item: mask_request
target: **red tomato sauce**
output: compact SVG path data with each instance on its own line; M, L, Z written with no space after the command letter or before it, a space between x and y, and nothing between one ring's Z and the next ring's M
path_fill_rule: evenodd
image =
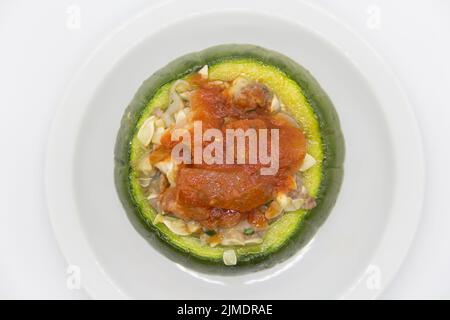
M269 112L272 94L265 86L255 83L245 87L237 97L230 94L229 83L218 83L204 81L198 76L193 76L190 80L191 84L197 87L190 99L192 115L190 121L202 121L203 130L214 127L225 133L226 129L271 129L279 129L279 169L275 175L260 175L260 169L266 165L260 163L250 164L217 164L181 164L177 174L176 185L165 190L160 199L161 209L186 220L196 220L209 229L234 226L244 218L257 229L263 229L267 224L264 214L260 212L259 208L274 199L278 192L287 192L295 188L294 175L301 165L306 153L306 140L302 131L286 118ZM168 156L176 142L171 141L170 132L162 137L161 146L150 155L151 162L155 163ZM248 141L246 141L246 149L248 152ZM205 146L211 142L203 142Z

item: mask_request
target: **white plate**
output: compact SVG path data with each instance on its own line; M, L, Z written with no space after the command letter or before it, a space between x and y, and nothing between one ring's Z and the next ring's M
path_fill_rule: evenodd
M369 298L376 297L386 286L398 270L412 240L420 216L424 181L423 156L421 141L413 114L404 96L387 68L367 45L344 26L322 11L298 1L284 1L281 7L268 0L235 2L227 0L199 1L164 2L149 9L122 27L100 45L74 79L54 120L47 153L46 184L50 215L58 241L69 263L81 267L81 284L94 298L209 298L218 299ZM118 200L113 181L113 148L122 113L142 81L168 62L180 55L222 43L252 43L286 54L310 70L334 102L341 120L347 147L344 183L336 205L329 218L309 244L285 263L260 272L237 276L212 276L190 271L170 261L152 248L131 226Z

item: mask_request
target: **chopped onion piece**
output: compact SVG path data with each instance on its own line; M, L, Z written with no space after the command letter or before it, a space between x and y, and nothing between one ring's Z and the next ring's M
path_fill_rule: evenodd
M274 116L280 119L282 119L290 124L294 127L299 128L299 125L295 119L291 116L286 113L282 112L279 112Z
M175 186L176 184L176 180L177 166L174 166L173 169L168 172L166 176L168 181L171 186Z
M209 83L213 85L219 86L226 85L225 82L224 82L220 80L215 80L217 81L210 81Z
M186 101L188 101L192 95L194 93L191 91L186 91L184 92L183 92L179 94L182 99Z
M213 242L209 242L209 246L211 247L215 247L220 244L218 241L211 241Z
M208 65L204 65L198 72L201 76L204 79L208 79L209 74Z
M200 240L201 245L205 246L209 243L207 242L209 237L207 236L209 235L207 235L203 233L204 234L201 234L199 238Z
M271 101L270 111L273 112L278 112L280 109L280 102L276 95L273 95L272 102Z
M191 88L190 83L184 80L180 79L175 81L171 88L171 93L177 92L178 93L182 93L187 91Z
M188 82L184 80L177 80L171 87L169 92L170 98L170 103L168 107L162 116L162 118L167 126L170 126L173 122L173 121L172 117L174 113L180 110L184 107L184 104L182 100L177 91L177 87L181 85L187 90L190 86Z
M272 201L272 202L269 207L266 211L265 213L265 217L270 220L271 219L273 219L277 217L283 212L283 208L284 208L280 203L276 201Z
M187 227L190 232L193 233L194 233L200 230L201 226L197 221L192 221L194 220L187 222Z
M276 201L283 209L289 205L290 199L286 194L282 193L281 193L277 195L276 200Z
M221 241L221 245L226 246L244 246L245 244L245 242L240 240L241 239L231 238L225 238Z
M152 142L153 144L157 144L160 145L161 143L161 137L164 135L165 131L164 127L157 127L153 135Z
M285 211L288 212L299 210L302 206L304 202L304 199L299 198L297 199L291 199L291 201L290 205L285 208Z
M307 170L316 164L316 159L309 154L307 153L300 168L300 171L303 172Z
M156 163L155 165L160 171L166 175L167 175L168 172L173 169L174 163L171 159L167 159L167 160Z
M160 214L158 214L155 218L153 222L154 225L161 223L163 223L169 230L178 235L185 236L189 235L193 232L190 232L186 224L183 220L174 218L169 218L164 216Z
M262 238L254 237L246 240L245 241L245 245L259 244L263 242L263 239Z
M228 230L224 233L222 239L221 244L225 246L243 246L245 245L243 232L240 230L238 230L237 225L236 227Z
M189 111L189 108L184 108L179 111L175 113L175 122L177 127L179 127L183 125L186 121L187 119L187 115Z
M149 200L155 199L158 198L159 194L155 193L153 193L147 196L148 201Z
M139 162L138 166L139 170L147 174L151 172L153 169L153 168L150 162L149 155L146 153L141 159Z
M163 121L164 119L165 124L167 127L173 124L174 120L172 119L172 115L169 113L164 113L162 117Z
M172 232L178 235L185 236L190 235L191 233L188 229L186 224L183 220L179 219L171 219L165 218L163 222Z
M225 250L223 254L223 261L225 265L229 266L236 265L237 263L237 259L236 254L234 250Z
M155 225L163 222L164 220L164 216L161 214L157 214L154 220L153 219L153 224Z
M293 199L287 196L286 194L281 193L277 195L276 200L282 208L284 211L289 212L299 210L303 204L304 200L300 198L298 199Z
M240 76L233 80L233 81L229 90L232 96L237 96L243 88L247 86L250 82L250 81Z
M140 185L141 186L145 188L149 186L151 181L151 178L139 178L138 181Z
M155 121L155 127L163 127L164 129L165 124L163 119L157 118Z
M156 117L152 116L147 119L144 122L138 132L137 137L141 143L145 146L149 145L152 139L154 132L154 128L155 118Z
M176 175L177 169L178 168L175 162L171 159L167 159L167 160L156 163L155 166L157 168L165 175L171 186L175 186Z

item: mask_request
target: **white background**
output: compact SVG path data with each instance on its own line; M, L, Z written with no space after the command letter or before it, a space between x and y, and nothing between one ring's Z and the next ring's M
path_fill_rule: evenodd
M125 21L137 14L153 1L137 0L80 0L76 1L60 0L32 1L0 0L0 140L1 144L0 167L2 172L0 186L0 298L88 298L82 290L69 290L66 285L66 263L58 248L50 225L44 197L43 176L46 142L52 117L66 86L80 65L104 37ZM402 84L415 111L423 138L426 157L426 190L422 221L409 254L396 278L382 297L387 298L450 298L450 168L450 149L447 140L450 136L450 2L445 0L424 1L374 0L309 0L318 6L322 7L342 20L369 42L390 66ZM79 29L67 28L71 4L81 9L81 24ZM274 1L274 5L281 5L283 1Z

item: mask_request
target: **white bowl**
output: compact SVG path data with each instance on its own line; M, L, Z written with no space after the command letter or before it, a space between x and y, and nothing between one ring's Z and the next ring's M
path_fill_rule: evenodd
M282 8L267 0L251 2L213 1L199 0L195 1L164 2L149 9L119 29L100 45L74 79L56 115L50 136L47 156L46 183L50 215L59 243L69 263L80 267L82 286L95 298L239 299L360 298L375 298L386 286L395 274L404 258L413 237L421 211L424 180L423 157L421 141L413 114L404 96L387 68L367 45L344 26L325 13L301 2L285 1ZM113 177L113 148L122 113L141 83L155 71L180 55L222 43L251 43L281 52L310 70L333 101L340 117L346 143L346 154L344 182L336 205L328 219L308 245L289 260L270 269L239 276L206 275L185 268L172 262L152 248L134 229L128 220L116 194Z

